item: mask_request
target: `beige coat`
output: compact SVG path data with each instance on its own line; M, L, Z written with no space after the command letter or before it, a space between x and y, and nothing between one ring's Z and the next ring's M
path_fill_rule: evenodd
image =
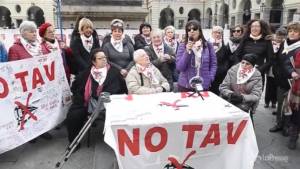
M146 94L159 93L165 91L169 91L170 89L170 87L168 81L164 78L159 70L154 66L153 65L154 73L159 82L159 84L155 85L151 84L151 83L150 79L145 76L145 75L138 73L136 66L133 66L129 72L126 78L126 82L128 90L128 93L135 94ZM143 86L142 83L142 79L143 81Z

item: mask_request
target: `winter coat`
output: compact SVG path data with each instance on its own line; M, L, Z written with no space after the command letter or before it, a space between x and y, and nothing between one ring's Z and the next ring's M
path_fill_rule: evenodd
M144 38L141 34L139 34L135 36L134 39L135 45L134 46L134 50L143 49L147 46L149 46L146 42Z
M178 51L176 57L176 69L180 72L178 80L178 85L179 85L186 88L191 89L190 84L189 86L189 81L192 77L196 76L195 59L195 55L193 51L190 52L190 53L186 51L186 44L182 42L179 46ZM212 44L208 42L206 42L205 46L202 51L201 64L199 75L203 78L203 83L202 85L204 90L208 90L211 84L214 80L217 68L217 59Z
M262 77L260 72L255 68L255 71L248 81L241 85L243 90L243 92L242 92L238 89L237 82L237 73L239 66L239 64L237 64L230 68L223 82L221 83L219 88L221 97L222 97L230 101L230 95L233 93L238 93L242 95L243 99L242 103L235 105L245 111L249 111L251 107L254 112L259 101L262 93Z
M172 57L169 61L165 62L162 62L155 52L153 45L152 45L145 47L145 50L148 55L150 58L151 63L158 68L161 73L168 81L170 85L171 91L173 88L173 73L175 70L175 54L172 48L171 48L165 44L164 45L164 54L167 54L171 56Z
M14 43L9 49L8 56L8 61L12 61L21 60L23 59L32 58L31 54L27 52L27 51L24 47L20 41L20 39L17 39Z
M123 42L123 51L121 52L117 51L113 46L110 41L104 44L103 48L102 46L103 51L108 58L108 61L117 68L118 68L120 72L121 69L126 69L128 72L133 65L134 65L133 56L134 49L132 44L125 38L124 38L122 42Z
M170 89L170 87L168 81L164 78L159 70L154 66L153 67L154 71L154 75L155 75L159 82L160 83L156 85L152 85L150 79L141 73L138 72L136 66L133 66L129 72L126 78L126 82L128 90L129 93L136 94L149 94L162 92L162 88L166 90L164 91L169 91Z
M72 49L73 55L72 61L74 65L74 69L76 70L73 70L75 74L77 74L82 71L86 70L88 68L92 65L91 57L90 56L90 52L87 51L84 47L81 39L79 34L75 34L74 38L73 36L73 41L70 42L70 48ZM91 49L91 51L96 48L100 48L98 36L95 30L93 34L92 33L93 39L93 45Z

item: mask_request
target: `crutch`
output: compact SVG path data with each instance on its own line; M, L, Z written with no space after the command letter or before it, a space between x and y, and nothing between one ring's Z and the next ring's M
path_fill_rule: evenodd
M100 113L101 112L105 111L104 102L108 102L110 101L109 97L109 93L104 93L104 91L98 99L97 106L96 108L82 128L78 134L69 146L68 146L60 160L56 163L55 167L61 169L63 166L65 162L67 162L72 153L78 145L84 136Z

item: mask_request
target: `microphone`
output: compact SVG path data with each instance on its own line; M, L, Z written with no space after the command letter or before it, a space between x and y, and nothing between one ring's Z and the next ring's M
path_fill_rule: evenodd
M190 86L196 90L196 92L200 92L203 91L203 85L202 87L203 79L199 76L196 76L192 77L189 81Z
M193 36L191 36L188 38L188 42L193 42L194 40ZM191 48L188 52L188 54L191 54Z

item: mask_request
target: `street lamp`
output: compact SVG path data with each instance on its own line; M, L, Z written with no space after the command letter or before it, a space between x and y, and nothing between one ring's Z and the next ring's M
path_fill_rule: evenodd
M261 3L260 7L260 11L263 12L264 12L266 5L263 3Z

